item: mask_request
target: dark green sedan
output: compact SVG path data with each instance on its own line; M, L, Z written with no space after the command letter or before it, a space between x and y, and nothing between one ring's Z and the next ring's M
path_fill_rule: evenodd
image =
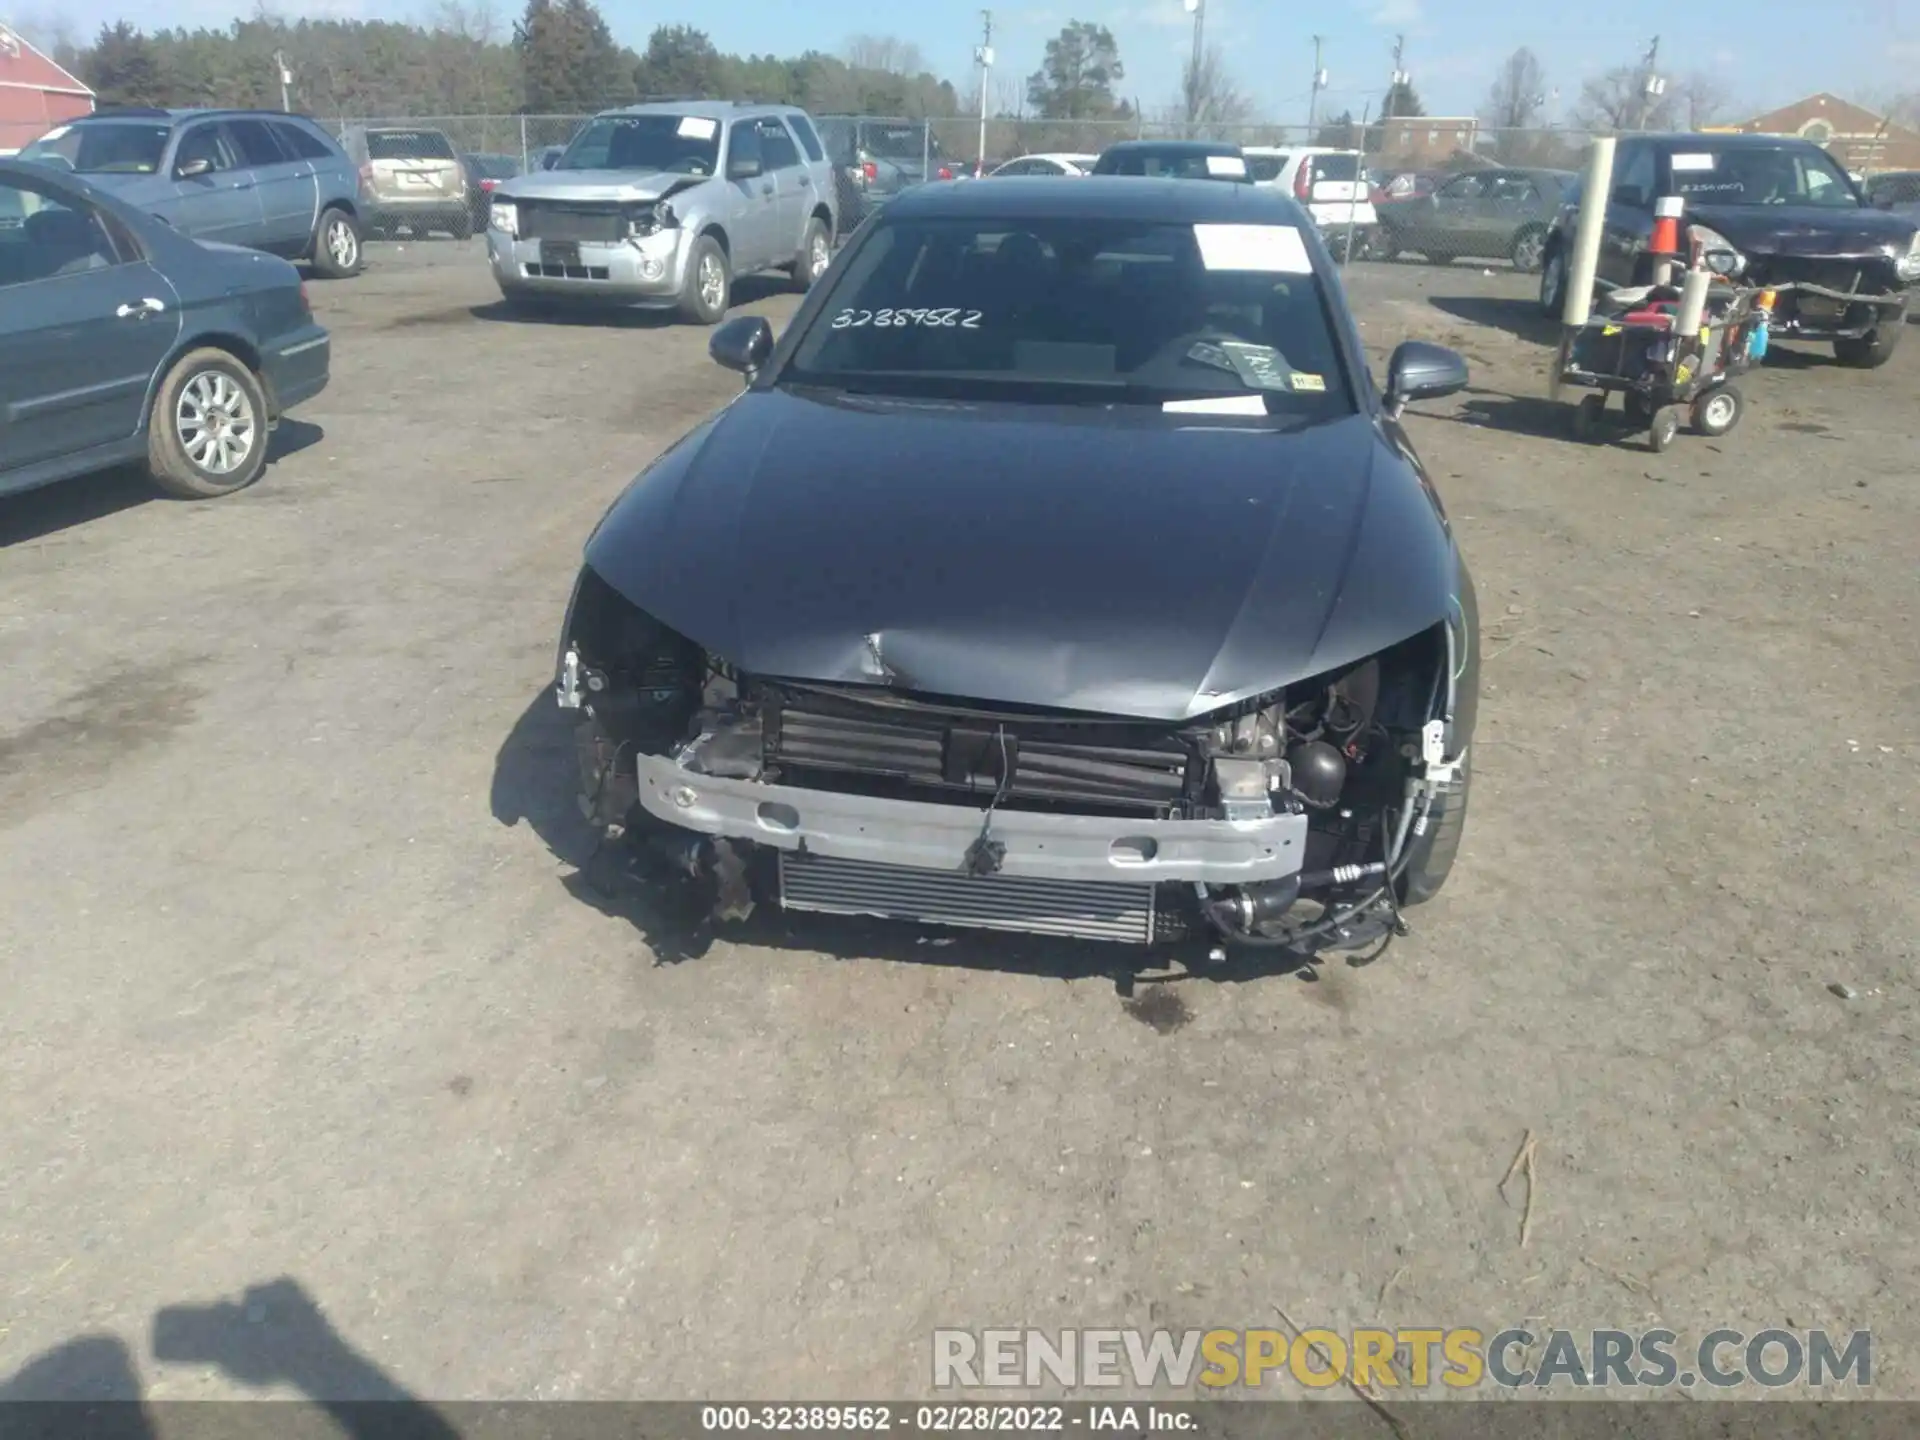
M1547 232L1560 208L1572 198L1581 177L1572 172L1540 169L1488 168L1454 176L1423 197L1375 202L1379 224L1368 249L1369 258L1392 259L1405 252L1415 252L1437 265L1463 257L1508 259L1520 271L1533 272L1540 268Z

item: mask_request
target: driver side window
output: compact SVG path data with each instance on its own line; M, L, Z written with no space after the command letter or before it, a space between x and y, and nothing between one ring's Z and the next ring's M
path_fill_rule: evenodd
M111 233L92 209L14 182L0 183L0 289L114 266L125 261Z
M1437 198L1443 201L1468 201L1480 198L1485 188L1485 183L1481 177L1474 175L1466 175L1455 179L1440 187L1435 193Z
M749 161L757 165L764 163L758 125L752 122L743 122L733 125L730 134L728 168L730 174L734 166Z
M220 126L209 124L195 127L187 132L180 141L175 158L174 173L177 178L196 161L208 161L208 173L217 173L235 168L234 159L227 146Z

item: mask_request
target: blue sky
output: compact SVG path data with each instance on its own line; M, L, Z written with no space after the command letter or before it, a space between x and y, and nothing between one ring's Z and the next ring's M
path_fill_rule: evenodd
M1305 120L1314 31L1324 34L1330 83L1321 112L1378 101L1391 68L1393 35L1407 34L1406 65L1431 114L1473 113L1501 60L1519 44L1533 47L1565 106L1588 74L1636 60L1653 34L1660 34L1663 72L1706 71L1719 80L1739 112L1754 113L1820 89L1867 101L1893 91L1920 88L1920 0L1752 0L1746 5L1677 7L1659 0L1611 0L1608 4L1510 6L1490 0L1362 0L1359 4L1296 6L1264 0L1208 0L1206 34L1226 47L1234 73L1268 120L1297 123ZM639 48L655 24L700 24L722 49L794 54L809 47L835 51L851 33L887 33L917 44L939 74L971 86L971 54L981 26L978 6L947 0L895 10L859 0L733 0L720 6L602 0L616 37ZM1021 0L995 8L997 80L1006 87L1038 67L1045 40L1069 19L1097 20L1113 29L1128 73L1124 88L1152 111L1172 98L1191 38L1191 21L1178 0ZM131 15L148 24L223 24L251 0L147 0L12 0L24 26L41 14L65 14L82 34L92 34L102 20ZM424 0L320 0L316 5L279 4L278 13L402 19L428 14ZM513 0L493 0L502 17L518 9Z

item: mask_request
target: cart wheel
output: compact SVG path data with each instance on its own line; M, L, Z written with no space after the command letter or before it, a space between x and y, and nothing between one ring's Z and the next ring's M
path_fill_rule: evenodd
M1728 383L1716 387L1695 399L1691 412L1691 423L1695 431L1704 436L1714 437L1726 435L1738 424L1743 408L1743 397L1735 385Z
M1592 441L1603 422L1605 403L1604 393L1591 393L1580 399L1574 410L1572 423L1574 438L1583 442Z
M1683 412L1680 406L1664 406L1654 413L1650 426L1650 438L1652 449L1657 453L1664 452L1671 446L1679 431Z
M1626 391L1623 396L1623 407L1628 422L1636 428L1650 427L1655 408L1647 396L1637 391Z

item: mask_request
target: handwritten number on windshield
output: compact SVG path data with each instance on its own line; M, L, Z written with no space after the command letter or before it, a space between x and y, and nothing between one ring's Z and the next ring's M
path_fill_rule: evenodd
M885 308L874 310L848 308L836 314L830 324L830 328L836 330L865 327L882 328L959 328L973 330L980 328L984 312L957 308Z

